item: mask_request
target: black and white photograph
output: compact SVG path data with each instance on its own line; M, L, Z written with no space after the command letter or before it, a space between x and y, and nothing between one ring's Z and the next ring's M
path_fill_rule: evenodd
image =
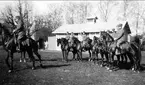
M145 85L145 0L0 0L0 85Z

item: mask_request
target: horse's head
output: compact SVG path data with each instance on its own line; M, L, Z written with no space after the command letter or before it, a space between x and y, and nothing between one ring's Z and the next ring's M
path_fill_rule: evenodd
M97 42L99 38L95 36L93 38L93 42Z
M57 39L57 46L59 46L61 42L61 39Z
M106 35L105 31L101 31L100 34L100 38L104 40L106 40Z
M114 41L113 37L108 33L104 31L101 31L100 34L100 38L101 38L106 41L112 41L110 42Z
M79 43L79 42L78 38L74 37L72 39L72 43L76 43L75 44Z
M68 42L69 41L65 38L60 38L62 39L57 39L57 46L62 45L66 45Z
M94 44L98 43L99 38L95 36L94 36L92 41L92 45L96 45Z

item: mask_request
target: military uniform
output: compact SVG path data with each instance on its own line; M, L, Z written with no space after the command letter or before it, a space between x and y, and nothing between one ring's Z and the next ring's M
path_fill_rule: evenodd
M69 40L70 36L68 33L65 38L68 40Z
M85 33L83 33L82 38L82 45L85 46L85 44L88 42L86 41L88 37L87 36Z
M116 34L118 35L116 41L117 39L117 46L118 46L123 43L128 41L128 36L131 32L128 24L128 21L125 26L122 28L118 30Z
M16 28L13 32L17 34L17 40L18 46L17 50L20 51L20 43L24 38L26 36L25 27L24 29L24 24L20 18L17 23L17 27Z
M126 42L128 42L128 36L131 32L128 24L128 21L122 29L122 27L118 29L117 33L116 31L117 36L117 40L116 38L117 43L117 47L120 47L120 45ZM117 49L117 55L119 53Z
M19 20L16 28L14 31L14 32L18 34L18 35L17 39L20 40L21 39L25 36L25 32L24 25L21 20Z
M72 42L72 40L74 36L74 34L72 32L69 38L69 42Z

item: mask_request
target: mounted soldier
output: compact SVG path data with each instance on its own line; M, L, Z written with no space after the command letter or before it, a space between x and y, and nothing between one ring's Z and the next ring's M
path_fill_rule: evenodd
M68 32L67 31L65 39L66 38L68 41L70 37L70 33Z
M20 44L24 39L25 37L26 39L26 32L24 26L24 24L20 16L17 16L15 17L16 27L13 31L14 35L15 33L16 41L17 45L18 45L16 49L18 51L20 51Z
M71 43L71 47L72 46L74 42L72 42L74 37L75 37L73 32L71 32L71 34L69 38L69 41L67 42Z
M127 21L125 25L123 28L123 24L118 24L117 26L117 30L116 34L118 35L116 39L115 39L117 46L117 48L122 48L121 47L121 45L127 42L128 42L128 35L132 33L131 32ZM119 50L117 49L116 54L119 54Z
M87 43L86 39L87 41L87 35L85 31L82 33L82 44L83 46Z

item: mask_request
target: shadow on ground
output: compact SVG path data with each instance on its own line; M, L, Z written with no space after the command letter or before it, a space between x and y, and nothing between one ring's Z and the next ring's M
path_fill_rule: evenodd
M43 69L54 68L67 66L70 66L72 64L61 64L59 65L43 65L43 67L39 66L38 67L37 65L35 70L39 69ZM27 67L23 68L18 68L14 70L16 72L24 70L27 70L32 68L32 66L28 66L27 64Z

